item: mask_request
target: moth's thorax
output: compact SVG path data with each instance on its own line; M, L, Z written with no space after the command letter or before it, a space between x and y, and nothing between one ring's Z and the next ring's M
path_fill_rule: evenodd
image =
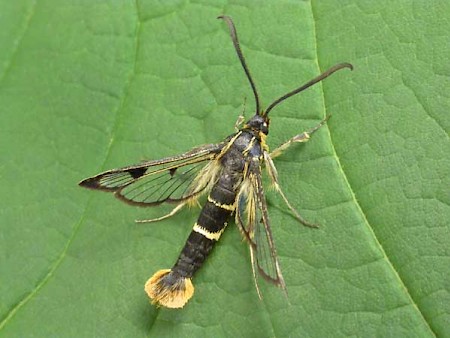
M244 129L239 132L239 136L235 139L232 148L239 153L239 157L245 161L249 158L256 157L260 158L263 153L263 142L265 145L264 139L266 135L260 132L252 130Z

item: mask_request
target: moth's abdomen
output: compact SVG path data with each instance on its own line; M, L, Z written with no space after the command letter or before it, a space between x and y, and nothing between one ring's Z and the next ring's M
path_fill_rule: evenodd
M234 210L236 194L234 190L237 180L240 175L229 175L223 172L212 189L196 223L195 224L177 261L171 270L160 270L146 283L145 290L154 303L171 308L179 308L184 306L188 300L192 297L194 290L191 279L194 274L203 264L209 253L224 231L230 216Z
M170 269L158 270L145 284L145 290L154 303L170 308L182 308L188 300L192 297L194 290L191 279L182 277Z

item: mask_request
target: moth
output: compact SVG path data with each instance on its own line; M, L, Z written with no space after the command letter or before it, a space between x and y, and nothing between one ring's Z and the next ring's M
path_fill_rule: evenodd
M119 199L129 204L141 206L156 206L167 202L175 205L172 211L161 217L140 222L151 222L163 220L172 216L185 206L197 203L200 196L207 193L207 199L178 259L172 268L157 271L145 284L145 290L154 304L171 308L182 308L194 294L192 278L223 233L232 215L239 229L249 246L252 267L257 293L261 299L261 295L257 282L257 274L286 291L286 286L281 271L273 239L262 180L262 171L265 167L272 184L298 221L304 225L314 227L315 225L305 220L291 205L279 185L278 176L273 160L293 144L306 142L328 120L327 116L316 126L291 138L270 152L266 140L270 125L269 113L282 102L344 68L354 69L350 63L337 64L310 81L273 101L266 109L262 109L257 90L241 50L235 26L231 18L227 16L218 16L227 24L235 50L252 89L256 105L255 115L245 122L243 116L239 117L235 125L236 132L229 136L222 142L200 146L180 155L146 162L117 169L109 170L81 181L79 185L86 188L111 192Z

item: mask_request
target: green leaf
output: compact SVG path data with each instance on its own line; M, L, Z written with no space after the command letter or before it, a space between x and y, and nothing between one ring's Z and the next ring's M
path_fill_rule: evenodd
M331 337L341 336L380 337L450 337L450 235L450 163L449 30L450 4L440 1L332 1L222 2L92 1L0 1L0 201L0 337L125 337L160 336ZM103 170L180 153L200 144L220 141L230 133L247 97L246 114L250 117L254 108L253 97L232 46L225 24L214 17L224 13L234 17L243 49L265 105L338 62L352 62L356 70L340 72L273 110L269 144L273 148L288 138L315 125L325 114L334 113L330 121L306 144L297 146L276 160L282 187L290 200L308 220L322 224L319 230L300 227L274 192L268 192L273 232L288 291L287 299L279 289L260 281L263 300L259 300L254 286L248 249L234 226L228 229L194 280L196 294L183 310L158 309L149 303L142 286L157 269L172 267L199 212L195 207L158 224L135 224L133 220L155 217L168 210L164 208L135 209L114 199L111 195L80 189L76 182Z

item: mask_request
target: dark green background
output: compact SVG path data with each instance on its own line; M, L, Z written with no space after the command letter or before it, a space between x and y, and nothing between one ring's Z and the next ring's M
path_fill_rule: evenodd
M450 193L450 77L450 4L444 1L197 1L110 1L2 0L0 8L0 337L159 337L163 336L304 337L450 337ZM319 231L299 226L273 192L268 193L274 237L290 297L286 299L276 287L261 282L264 301L259 301L253 284L248 249L234 226L229 229L194 280L196 294L183 310L158 309L149 304L142 286L156 270L172 266L198 214L198 209L187 210L168 221L146 225L135 224L133 219L157 217L167 209L139 209L122 204L109 195L80 189L76 182L102 170L179 153L199 144L216 142L233 132L233 126L247 96L247 116L255 109L251 93L232 46L225 24L214 17L226 13L235 19L244 52L265 104L338 62L353 62L356 71L341 71L323 83L286 102L273 111L269 143L272 147L315 124L329 112L333 118L308 144L300 145L276 160L282 186L291 201L307 219L321 224Z

